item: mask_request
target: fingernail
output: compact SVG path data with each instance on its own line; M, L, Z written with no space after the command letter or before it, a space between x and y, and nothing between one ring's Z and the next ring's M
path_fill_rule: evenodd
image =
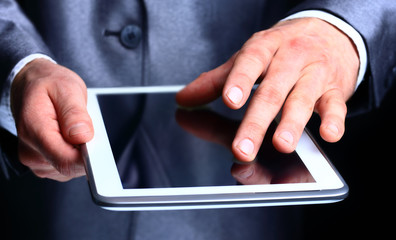
M90 132L90 130L88 126L84 123L78 123L74 125L69 129L69 137L73 137L73 136L85 134Z
M238 177L242 179L246 179L252 176L254 172L254 168L252 167L248 167L246 170L242 171L238 174Z
M280 138L285 142L290 145L293 145L293 141L294 141L293 135L289 132L288 131L284 131L282 132L277 136Z
M248 156L252 154L253 154L254 149L254 145L252 141L248 139L245 139L241 140L237 146L238 149L246 155Z
M333 134L334 136L338 136L339 132L338 127L334 124L328 124L326 128L326 130L327 130Z
M226 95L232 103L237 105L238 104L242 101L243 95L243 93L241 89L237 87L233 87L229 89Z

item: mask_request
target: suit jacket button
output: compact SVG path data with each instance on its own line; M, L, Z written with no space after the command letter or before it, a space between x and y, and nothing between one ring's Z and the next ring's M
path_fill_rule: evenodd
M120 41L124 47L131 49L138 47L142 37L142 32L139 26L133 25L126 25L122 30L120 36Z

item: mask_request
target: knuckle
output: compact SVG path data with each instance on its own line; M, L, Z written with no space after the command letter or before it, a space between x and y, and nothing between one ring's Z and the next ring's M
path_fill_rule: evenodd
M338 107L338 108L340 115L345 116L347 115L347 110L348 112L347 105L343 102L339 104Z
M331 61L332 57L332 51L328 48L328 44L325 39L314 37L316 36L305 36L303 37L297 37L290 39L287 45L293 52L300 54L304 53L305 55L310 56L308 57L315 60L312 62L322 63L327 65Z
M19 153L19 162L25 166L29 167L33 165L34 163L35 165L35 160L32 159Z
M253 33L251 39L255 39L264 37L268 35L268 31L264 30L262 31L260 31Z
M320 99L323 111L326 110L326 111L330 111L334 113L337 113L341 115L346 116L348 109L347 111L347 106L342 93L340 90L335 89L327 92L324 99Z
M50 164L43 156L38 154L36 155L32 155L31 153L21 152L21 148L19 151L18 157L19 155L19 162L28 167L34 167L47 168Z
M67 177L71 177L75 176L75 173L78 172L78 168L81 164L83 160L79 157L79 153L76 152L72 155L65 150L66 151L61 151L55 152L46 156L49 161L52 165L59 173L60 174Z
M309 67L312 67L311 71L318 73L322 72L322 74L329 74L334 73L335 67L333 64L330 63L334 62L332 60L331 54L324 50L323 51L314 53L316 54L315 57L311 63L311 64L308 65L307 69L309 69Z
M327 51L321 51L320 53L319 51L317 58L318 58L318 62L324 65L324 66L328 66L331 61L332 58L330 53Z
M257 46L249 45L242 48L239 54L239 57L250 63L250 64L262 66L266 64L266 59L269 59L270 55L270 51L266 48Z
M252 78L248 73L244 71L242 71L234 73L235 80L236 79L238 79L238 82L254 82L258 79L252 79Z
M300 136L304 129L306 125L309 118L299 117L298 118L296 117L290 116L290 118L285 120L285 122L288 122L289 129L293 132L295 136Z
M311 95L303 93L292 93L288 98L287 103L288 101L288 104L295 108L299 110L304 110L312 113L314 109L315 103L315 102Z
M252 119L245 123L244 129L247 136L248 136L254 140L261 139L259 138L263 139L266 131L266 129L263 124L259 119Z
M343 94L341 90L335 89L331 89L333 90L330 90L325 93L326 95L326 103L328 104L332 104L343 105L345 103L343 99Z
M67 177L72 176L73 170L73 164L67 161L56 161L56 163L54 162L53 164L55 169L62 175Z
M31 170L37 177L42 178L50 178L51 175L54 175L54 173L57 173L57 170L52 167L52 165L47 162L42 164L40 165L42 166L34 166L30 168Z
M312 46L311 41L309 38L295 37L297 38L290 39L290 42L289 40L288 44L291 50L292 48L298 52L303 52L310 48Z
M270 39L273 41L279 42L283 37L284 33L281 28L272 28L265 30L256 32L252 35L251 39Z
M49 173L48 175L47 171L41 170L32 170L32 171L35 175L36 176L40 178L48 178Z
M259 90L255 93L254 98L258 101L263 104L269 105L274 107L278 107L282 105L283 105L284 99L284 97L282 93L278 88L271 86L267 86L265 89Z
M85 110L84 110L79 107L77 107L73 105L69 105L62 108L60 115L65 119L74 118L76 117L81 118L84 114L85 116Z

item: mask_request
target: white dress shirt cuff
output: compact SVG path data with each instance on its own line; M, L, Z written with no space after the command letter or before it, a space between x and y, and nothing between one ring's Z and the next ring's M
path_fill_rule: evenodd
M360 61L360 65L356 84L355 91L363 80L367 67L367 53L365 44L361 36L354 28L344 21L337 17L329 13L323 11L317 10L305 10L307 11L302 11L289 16L282 20L288 20L292 19L308 17L312 17L320 19L325 21L333 25L343 32L352 40L356 47L359 57Z
M0 126L7 130L12 134L17 135L15 124L10 105L10 95L11 85L15 77L21 70L23 68L29 63L34 60L39 58L43 58L56 63L53 59L46 55L37 53L38 54L32 54L27 56L19 61L14 67L5 82L3 86L3 90L0 94L1 94L0 103Z

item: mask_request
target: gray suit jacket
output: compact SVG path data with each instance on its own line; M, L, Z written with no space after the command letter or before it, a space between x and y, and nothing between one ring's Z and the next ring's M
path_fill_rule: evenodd
M0 82L4 82L14 65L22 58L33 53L43 53L50 56L59 63L77 72L90 87L180 84L185 84L193 80L202 72L212 69L226 60L255 32L269 27L288 13L309 9L317 9L329 12L345 20L359 31L364 39L368 50L369 66L365 83L360 89L360 105L369 108L380 103L396 74L395 64L396 32L396 3L392 1L324 0L312 1L218 0L214 1L146 0L127 1L31 0L22 1L0 0ZM12 226L8 229L13 236L46 239L207 239L262 239L264 235L269 239L283 239L299 230L298 219L294 218L297 209L291 208L282 209L272 208L168 212L117 213L102 210L93 204L84 177L65 183L58 183L26 175L8 182L0 182L5 194L7 206Z
M32 53L42 53L52 56L58 63L66 66L77 72L85 81L89 87L177 84L184 84L190 82L202 72L211 69L223 62L242 45L245 40L254 32L269 27L288 13L309 9L317 9L329 12L345 20L361 33L367 46L369 59L369 68L367 76L369 80L371 103L379 104L396 75L395 64L396 29L394 25L396 18L395 11L396 5L393 1L379 0L374 2L353 0L345 1L339 0L301 1L282 0L278 1L252 0L245 1L231 0L218 0L214 2L168 0L164 1L147 0L137 1L120 1L116 3L108 1L62 1L40 0L20 1L20 6L14 0L1 0L0 5L0 82L4 81L13 66L22 58ZM126 26L137 26L141 33L136 33ZM120 35L128 36L128 32L137 37L131 40ZM128 46L128 42L135 41L134 46Z

